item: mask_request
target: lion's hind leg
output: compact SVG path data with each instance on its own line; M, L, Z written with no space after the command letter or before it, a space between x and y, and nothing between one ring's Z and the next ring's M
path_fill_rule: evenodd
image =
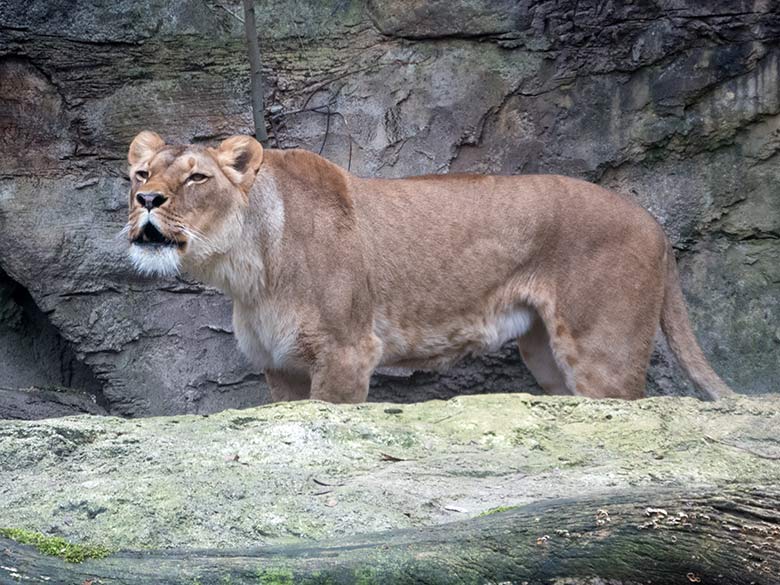
M528 332L518 338L518 344L521 356L524 362L533 375L537 382L547 394L556 395L574 394L572 390L567 386L565 373L557 362L553 353L547 329L541 319L537 316Z
M568 390L573 394L594 398L638 399L645 396L646 374L657 321L637 311L632 315L631 307L620 307L619 314L606 319L604 315L595 315L585 326L577 327L571 326L560 316L547 320L548 324L550 354L555 356L555 362L563 376ZM602 310L609 311L615 309L607 304Z
M560 317L548 316L547 320L538 317L529 331L517 340L523 360L543 390L550 395L578 395L593 398L611 398L634 399L644 397L645 375L652 336L650 328L640 332L634 329L632 338L624 331L614 331L604 325L593 324L584 335L576 336ZM649 340L638 339L649 335Z

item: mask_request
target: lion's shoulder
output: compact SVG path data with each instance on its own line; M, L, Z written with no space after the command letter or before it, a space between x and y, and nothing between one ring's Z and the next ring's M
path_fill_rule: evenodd
M315 197L324 203L335 205L346 214L352 213L353 203L350 182L350 174L339 166L312 152L300 149L276 150L267 150L266 164L272 165L276 174L287 182L285 191L289 191L292 182L300 189L306 191L307 197Z

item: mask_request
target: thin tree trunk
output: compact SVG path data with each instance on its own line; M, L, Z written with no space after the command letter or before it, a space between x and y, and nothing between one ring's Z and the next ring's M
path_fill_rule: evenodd
M126 584L268 584L319 583L326 584L371 583L391 584L508 583L590 585L607 582L611 585L647 584L766 585L780 584L780 492L775 488L722 487L697 490L677 486L668 491L650 491L638 486L636 492L537 503L462 522L419 529L386 532L317 543L241 550L119 552L104 559L70 565L8 540L0 539L0 583L24 582Z
M256 138L264 145L268 142L268 137L265 126L264 87L254 8L254 0L243 0L244 16L244 22L248 54L250 65L251 93L252 107Z

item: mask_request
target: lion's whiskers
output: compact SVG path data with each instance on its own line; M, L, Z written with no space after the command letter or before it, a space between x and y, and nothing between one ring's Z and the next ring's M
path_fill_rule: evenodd
M177 224L177 226L181 232L193 240L199 243L204 247L206 252L209 253L216 251L216 246L201 232L195 228L188 227L182 224Z
M115 239L121 239L129 234L133 227L133 225L131 222L127 222L120 232L119 232L115 235Z

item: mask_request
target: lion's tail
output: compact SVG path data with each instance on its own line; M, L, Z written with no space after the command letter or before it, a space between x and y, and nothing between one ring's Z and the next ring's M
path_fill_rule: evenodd
M674 254L671 244L667 242L666 261L666 273L664 297L661 314L661 327L672 350L677 360L696 387L713 400L733 395L733 391L715 372L710 365L697 342L692 329L681 288Z

